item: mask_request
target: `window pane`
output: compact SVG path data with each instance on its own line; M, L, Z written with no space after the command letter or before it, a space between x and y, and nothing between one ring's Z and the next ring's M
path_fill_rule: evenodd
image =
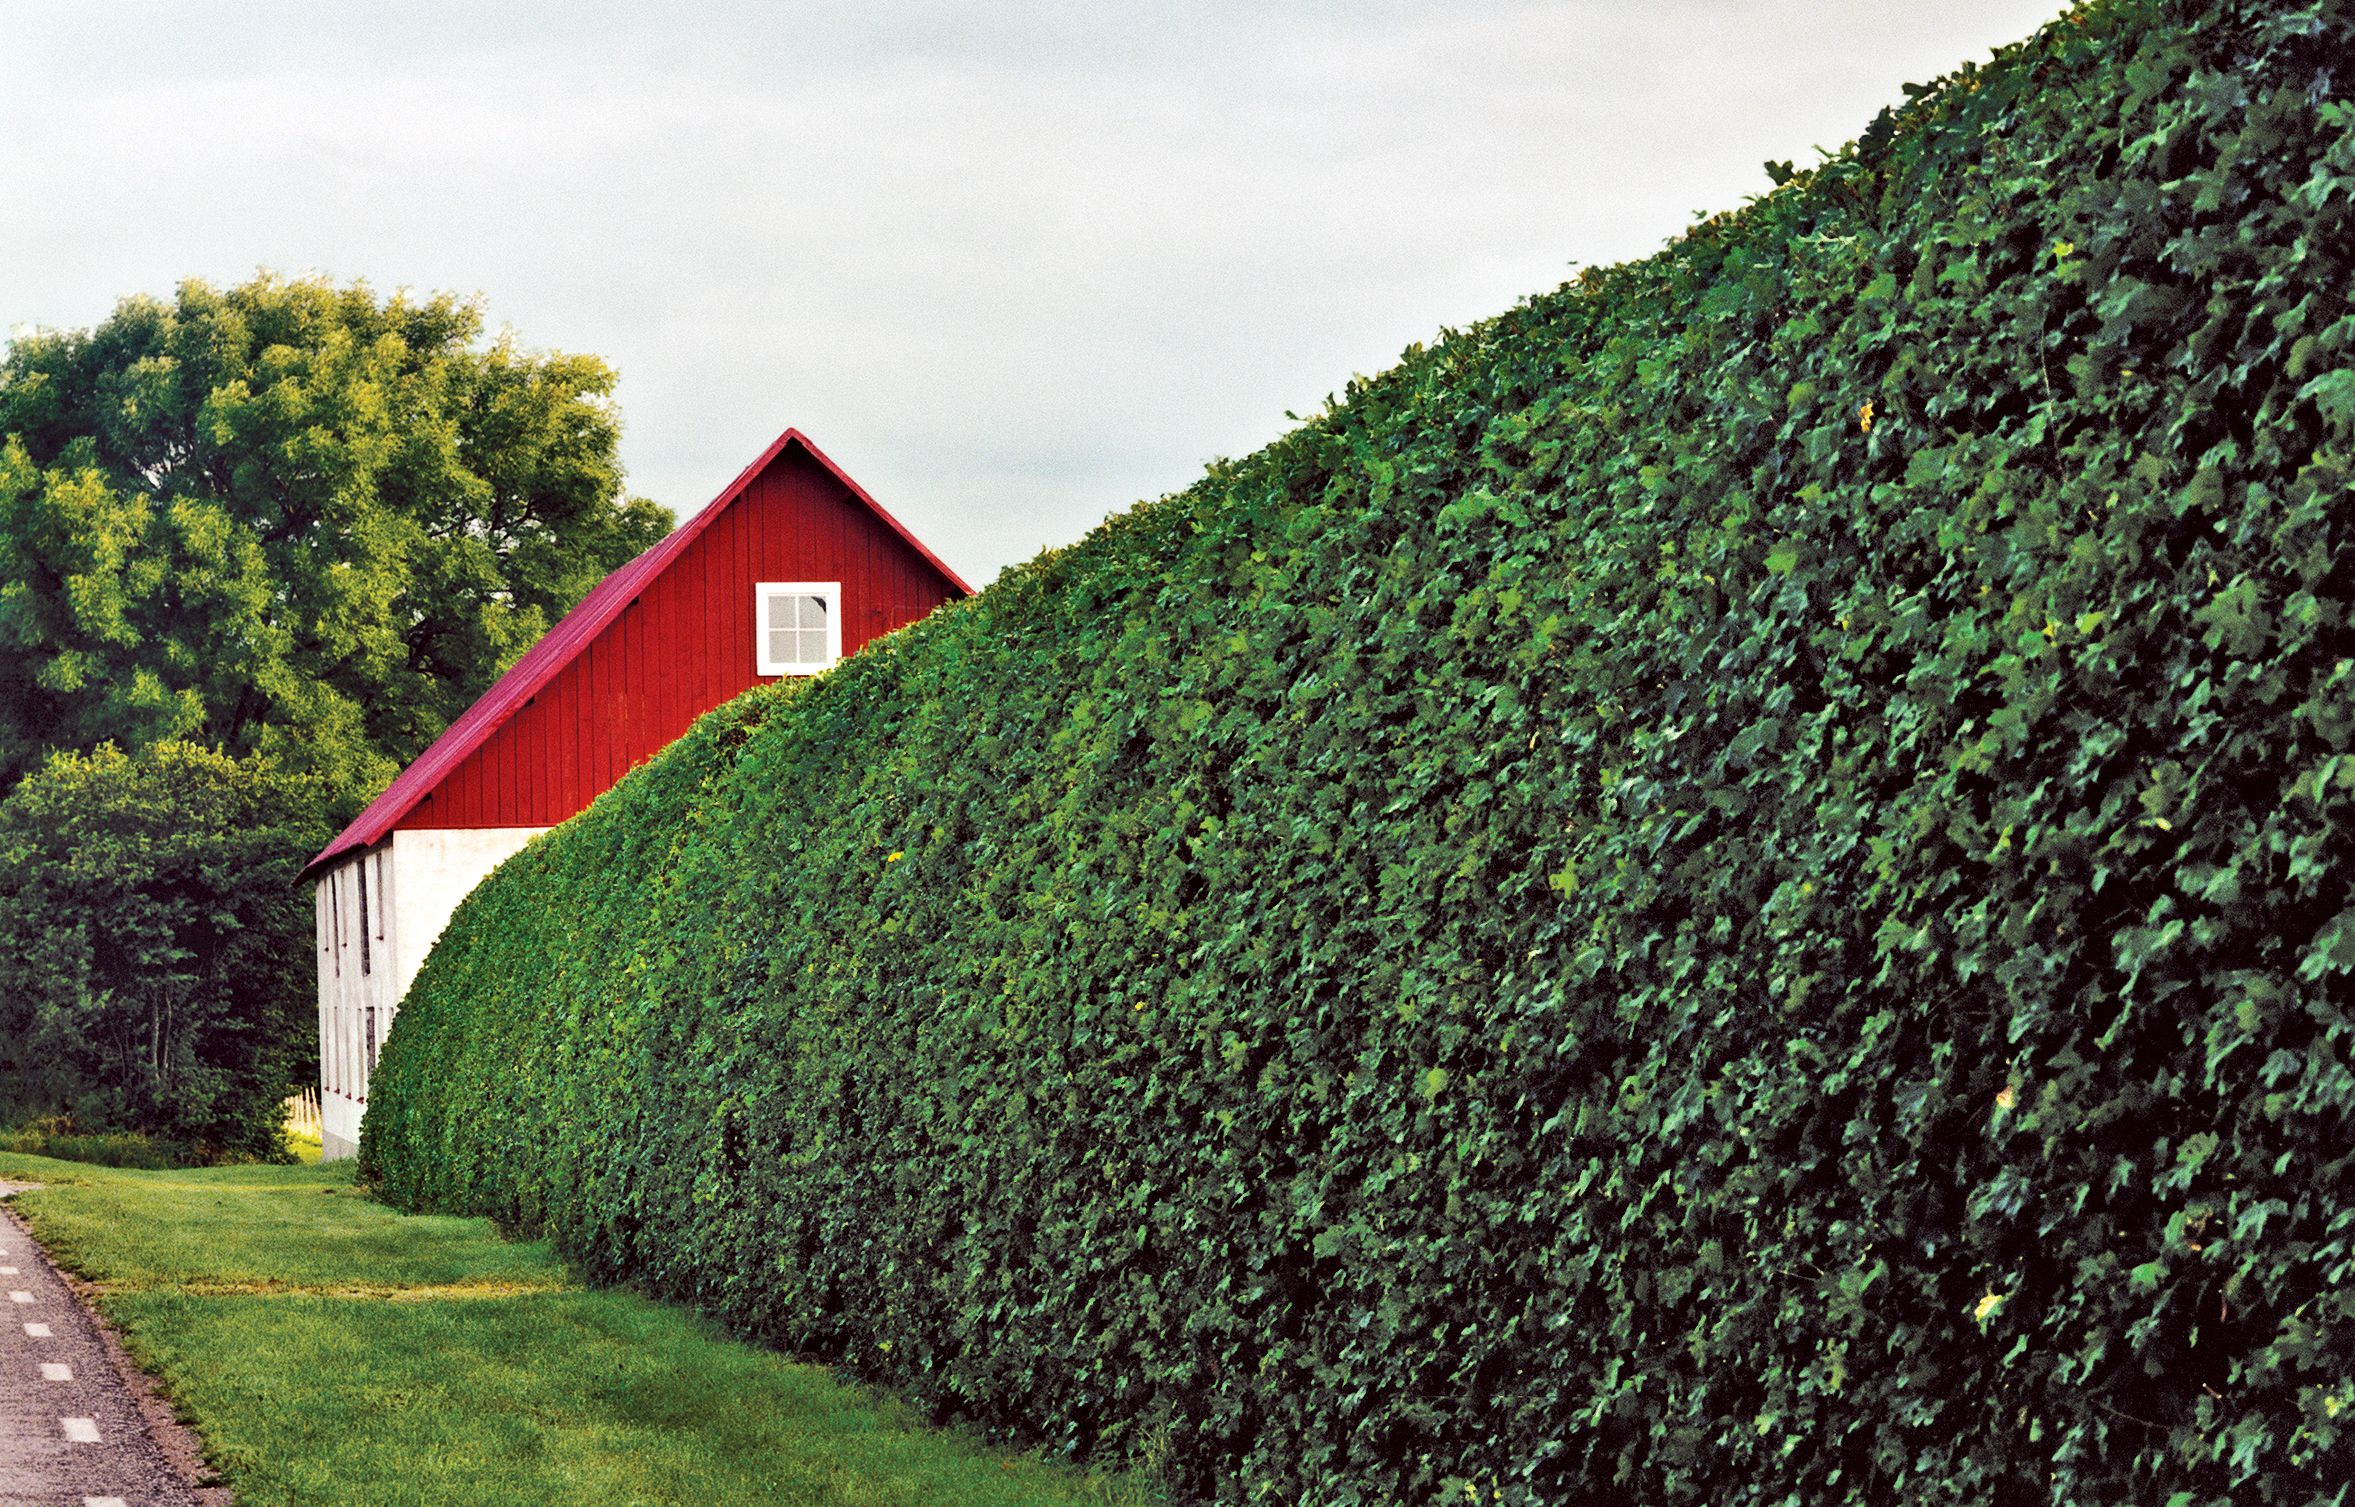
M829 617L832 604L826 596L809 593L780 591L767 594L762 600L767 662L782 667L822 666L829 663Z

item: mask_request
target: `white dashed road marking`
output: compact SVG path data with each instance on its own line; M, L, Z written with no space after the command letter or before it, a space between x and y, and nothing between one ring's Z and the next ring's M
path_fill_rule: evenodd
M195 1507L198 1498L158 1444L134 1390L109 1356L105 1333L77 1302L68 1281L22 1233L6 1200L22 1188L0 1177L0 1278L0 1312L9 1316L0 1326L0 1507Z

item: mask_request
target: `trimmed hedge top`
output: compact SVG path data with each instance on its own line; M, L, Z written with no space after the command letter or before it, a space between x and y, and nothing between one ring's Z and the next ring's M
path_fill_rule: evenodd
M419 978L387 1046L362 1152L390 1198L545 1228L572 1256L1009 1434L1160 1463L1180 1498L1228 1503L2342 1503L2355 1473L2355 1055L2349 818L2355 815L2355 118L2350 5L2126 0L2089 7L1881 117L1850 151L1671 245L1409 356L1283 440L1022 569L811 683L747 696L505 868L467 901Z

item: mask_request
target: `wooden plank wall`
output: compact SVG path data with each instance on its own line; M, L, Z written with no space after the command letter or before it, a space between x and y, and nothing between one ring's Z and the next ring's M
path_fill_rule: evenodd
M932 566L797 446L789 446L602 633L399 824L411 828L548 826L574 815L628 771L682 734L695 718L768 678L756 674L753 586L762 581L842 581L843 653L930 612L957 594Z

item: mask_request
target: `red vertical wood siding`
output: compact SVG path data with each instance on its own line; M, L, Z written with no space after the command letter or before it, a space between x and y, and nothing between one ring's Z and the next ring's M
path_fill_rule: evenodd
M628 771L680 736L696 717L770 677L755 675L754 585L766 581L841 581L842 645L845 655L961 594L936 569L802 449L789 445L682 553L648 581L638 597L529 701L468 756L398 825L411 828L551 826L577 813Z

